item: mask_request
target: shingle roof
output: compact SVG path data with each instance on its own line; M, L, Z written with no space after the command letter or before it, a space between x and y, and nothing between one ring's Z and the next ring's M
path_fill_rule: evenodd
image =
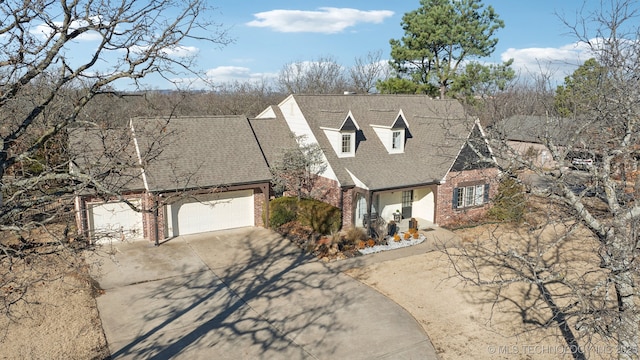
M187 189L203 187L239 185L270 181L271 176L267 164L254 136L247 117L241 116L210 116L204 117L145 118L132 119L135 136L145 167L145 174L150 191L161 191Z
M493 136L497 136L504 139L514 141L536 143L545 143L544 139L548 136L558 145L564 145L572 134L575 123L568 119L560 118L552 118L545 116L519 115L515 115L494 124L489 130Z
M113 129L83 128L70 129L68 133L70 154L70 159L72 164L71 173L88 175L92 180L99 181L102 191L111 191L115 192L144 190L144 185L142 180L141 171L135 149L131 140L131 134L128 128Z
M273 107L276 114L278 114L276 118L272 118L250 119L250 124L258 140L260 146L267 160L269 166L272 166L281 160L286 150L296 148L297 144L294 136L283 119L280 111L277 107Z
M436 100L425 96L413 95L291 95L304 115L321 147L325 150L326 156L341 185L347 186L356 184L350 173L372 190L376 190L424 184L437 183L444 179L462 148L474 124L473 120L467 117L461 104L454 100ZM338 129L350 112L362 132L359 136L355 157L339 158L335 153L321 127ZM389 154L371 125L391 127L396 120L401 110L408 129L403 154Z

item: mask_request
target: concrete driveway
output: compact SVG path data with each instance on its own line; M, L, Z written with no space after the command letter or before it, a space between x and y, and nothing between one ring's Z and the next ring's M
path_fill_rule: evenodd
M113 358L158 359L178 358L191 359L437 359L435 351L423 329L405 310L381 294L319 261L306 257L286 239L271 231L259 228L246 228L176 238L155 247L145 241L104 247L89 258L93 275L105 291L97 300L102 323Z

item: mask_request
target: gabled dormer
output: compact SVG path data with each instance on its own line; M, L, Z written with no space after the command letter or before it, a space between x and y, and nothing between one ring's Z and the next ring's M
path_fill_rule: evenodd
M375 125L371 124L376 134L385 147L389 154L395 154L404 153L404 149L408 131L408 126L401 110L391 126Z
M350 111L338 129L321 127L328 139L337 156L341 158L346 157L354 157L356 148L356 133L360 129L351 112Z

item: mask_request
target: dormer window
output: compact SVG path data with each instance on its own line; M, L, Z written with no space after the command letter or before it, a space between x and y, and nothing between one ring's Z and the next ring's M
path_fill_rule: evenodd
M391 140L390 153L403 153L404 151L405 136L407 127L406 123L404 120L402 113L398 115L395 121L391 127Z
M393 130L392 135L392 149L396 150L400 150L402 147L402 132L399 130Z
M404 119L402 112L400 112L391 126L377 125L371 124L371 126L389 154L402 154L405 150L405 144L408 133L408 126Z
M350 111L342 123L339 128L320 127L323 131L336 154L340 158L351 157L355 157L357 138L356 134L359 130L359 127Z
M352 140L352 133L343 133L342 135L341 150L342 154L347 154L351 153L352 146L351 148Z

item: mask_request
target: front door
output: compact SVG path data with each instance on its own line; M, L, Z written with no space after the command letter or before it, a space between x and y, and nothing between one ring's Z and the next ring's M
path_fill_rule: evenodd
M403 218L411 218L412 216L412 208L413 194L413 190L408 190L410 191L403 191L402 194L402 214Z

